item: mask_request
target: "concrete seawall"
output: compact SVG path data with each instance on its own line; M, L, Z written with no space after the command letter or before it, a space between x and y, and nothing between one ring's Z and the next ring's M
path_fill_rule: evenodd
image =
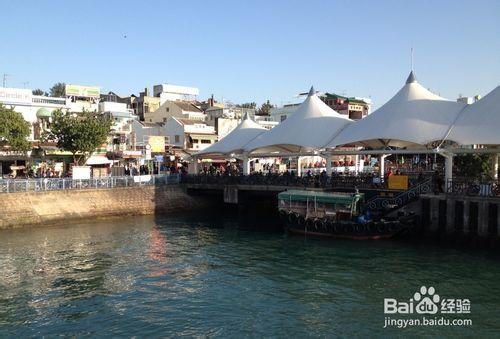
M198 197L194 198L187 194L181 186L174 185L170 186L151 186L98 189L38 192L27 192L4 194L0 195L0 229L11 228L59 223L63 221L73 221L87 219L132 215L161 214L190 211L196 208L203 208L209 205L208 200Z
M420 214L423 234L445 239L465 241L470 240L474 242L478 240L483 240L488 242L497 248L500 243L500 199L480 197L433 195L422 195L420 201Z

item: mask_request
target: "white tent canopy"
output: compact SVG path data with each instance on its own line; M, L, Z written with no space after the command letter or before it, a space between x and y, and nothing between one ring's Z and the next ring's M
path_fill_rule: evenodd
M482 144L486 145L493 144L500 144L500 86L498 86L483 98L479 100L471 105L467 106L459 116L446 139L452 141L465 145Z
M330 140L351 122L351 120L333 110L318 98L312 86L306 99L291 116L268 132L261 135L247 145L245 149L253 154L278 152L293 153L300 153L307 152L324 147Z
M328 147L334 147L342 145L355 145L369 147L421 147L431 142L443 140L449 129L465 106L465 104L447 100L429 91L418 83L412 70L403 88L385 104L368 116L350 125L329 143Z
M196 155L222 154L241 153L245 145L263 133L267 131L264 127L255 122L246 114L241 123L232 131L222 139L214 144L199 152Z

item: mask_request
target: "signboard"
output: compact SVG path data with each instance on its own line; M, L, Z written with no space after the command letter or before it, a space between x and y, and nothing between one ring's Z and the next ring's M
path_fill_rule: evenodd
M100 88L95 86L84 86L67 84L65 87L66 96L88 97L95 97L99 98L100 96Z
M149 136L149 140L148 141L149 145L151 145L151 152L162 153L165 151L165 137L163 136Z
M163 162L164 160L164 159L163 155L155 155L155 161L158 162Z
M403 190L407 190L408 188L408 176L404 175L392 175L388 177L388 188L390 189Z
M19 104L27 104L31 105L32 101L32 94L31 90L27 89L7 88L0 88L0 103Z
M89 166L73 166L72 169L72 178L75 179L90 179L91 175L91 167Z

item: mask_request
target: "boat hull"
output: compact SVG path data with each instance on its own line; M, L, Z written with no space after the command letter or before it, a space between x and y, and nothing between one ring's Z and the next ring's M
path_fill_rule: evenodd
M351 221L347 221L337 222L333 220L316 218L312 219L306 219L296 214L291 216L290 214L280 213L282 219L286 226L286 229L289 233L307 236L322 237L341 239L364 240L373 240L388 239L400 235L409 231L413 226L414 222L413 218L409 218L386 221L357 222Z

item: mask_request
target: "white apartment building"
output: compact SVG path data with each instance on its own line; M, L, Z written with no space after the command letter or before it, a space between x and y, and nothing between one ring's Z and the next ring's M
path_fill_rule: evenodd
M166 123L165 128L169 141L172 146L190 151L197 151L202 150L214 143L218 140L217 135L213 126L210 126L201 121L171 117Z
M194 87L189 87L181 86L166 84L162 84L153 86L153 95L160 98L160 105L167 101L195 101L199 93L199 89Z

